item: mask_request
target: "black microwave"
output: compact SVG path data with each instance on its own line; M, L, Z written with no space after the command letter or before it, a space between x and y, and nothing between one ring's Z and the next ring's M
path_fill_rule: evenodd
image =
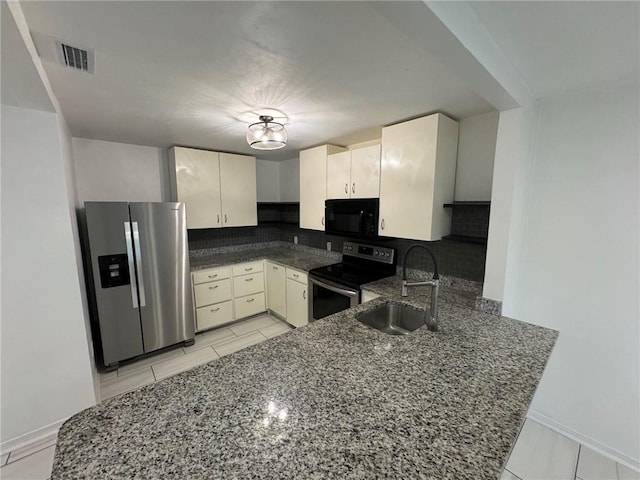
M378 234L379 198L370 198L368 199L334 199L325 201L325 232L328 234L359 238L376 238Z

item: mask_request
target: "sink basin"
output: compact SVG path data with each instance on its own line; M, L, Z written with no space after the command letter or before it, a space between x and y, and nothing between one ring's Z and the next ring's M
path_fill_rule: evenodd
M424 325L428 318L429 312L404 305L392 303L386 303L372 310L365 312L356 315L357 320L364 324L388 334L397 335L406 335Z

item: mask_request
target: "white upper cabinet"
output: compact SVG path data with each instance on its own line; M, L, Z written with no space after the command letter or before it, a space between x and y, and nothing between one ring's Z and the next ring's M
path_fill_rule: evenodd
M327 199L362 198L379 198L380 164L380 145L373 145L367 147L359 148L344 152L328 155L327 160Z
M367 147L353 149L346 152L335 153L327 157L327 198L377 198L380 194L380 145L372 145Z
M380 190L381 145L378 144L352 150L351 153L351 183L350 188L351 198L379 198Z
M225 226L251 226L257 224L256 181L256 164L255 157L223 153L180 147L171 147L169 151L172 199L186 203L187 229L208 228L219 228Z
M256 157L224 153L220 153L221 201L224 227L253 226L257 225L257 199L256 176Z
M443 204L453 202L458 138L458 123L442 114L431 115L383 128L380 183L380 206L379 235L427 241L437 240L450 233L451 221L451 210L443 208Z
M327 197L327 159L328 155L340 152L346 151L345 148L329 145L324 145L299 152L300 154L300 227L303 228L324 231L324 204Z
M191 229L202 228L218 228L222 226L221 219L220 175L219 160L219 154L215 152L179 147L169 148L170 171L172 178L172 188L173 198L186 203L187 221L187 228Z
M326 199L335 199L350 198L351 174L351 151L342 152L331 154L327 156L327 190Z

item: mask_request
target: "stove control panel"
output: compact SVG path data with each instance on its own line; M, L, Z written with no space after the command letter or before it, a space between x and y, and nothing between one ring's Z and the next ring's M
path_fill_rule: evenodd
M343 242L343 255L345 255L360 258L387 264L395 264L395 249L386 247L363 244L354 242Z

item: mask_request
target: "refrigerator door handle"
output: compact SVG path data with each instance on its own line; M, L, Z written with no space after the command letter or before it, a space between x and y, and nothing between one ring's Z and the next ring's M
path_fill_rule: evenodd
M129 222L124 222L124 230L128 263L128 266L131 278L130 283L132 301L132 305L135 310L139 307L138 302L138 297L136 289L137 279L133 249L131 226Z
M138 226L138 222L132 222L133 233L133 237L136 254L136 266L141 268L137 275L138 279L139 292L140 302L140 307L146 307L145 291L143 277L141 273L142 265L142 255L140 243L139 231Z

